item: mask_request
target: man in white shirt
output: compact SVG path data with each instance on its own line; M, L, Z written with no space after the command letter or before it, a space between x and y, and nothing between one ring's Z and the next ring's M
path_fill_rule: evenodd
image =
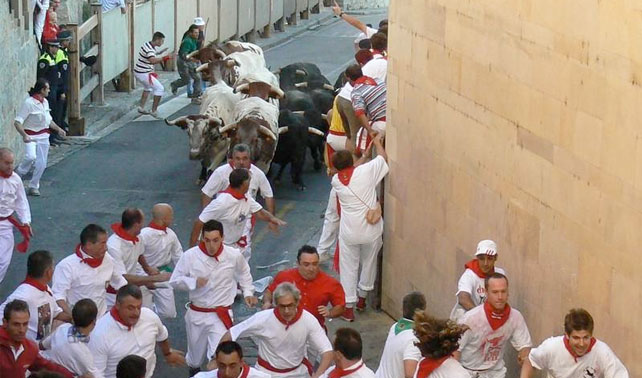
M460 339L459 348L454 354L464 368L468 370L472 376L480 378L504 378L506 374L506 368L503 360L506 347L509 342L518 352L518 361L520 365L527 358L531 345L531 338L523 317L519 311L508 305L508 280L503 274L495 273L486 278L486 287L487 299L485 303L467 312L462 318L460 323L469 327Z
M165 37L163 33L157 31L153 35L152 40L143 44L139 50L136 62L134 66L134 75L136 79L144 87L141 97L138 112L142 114L149 114L155 118L160 119L157 109L164 92L164 88L162 84L158 79L158 74L154 72L154 65L162 62L166 62L172 57L167 53L168 47L157 52L157 48L161 47L164 43ZM151 111L145 110L145 105L149 96L153 91L153 101Z
M248 220L253 216L268 223L268 227L274 232L278 232L278 227L287 224L281 220L275 217L269 212L263 209L253 198L246 195L249 191L251 178L248 169L234 169L229 176L229 185L226 190L219 192L216 198L205 207L194 224L190 239L190 246L195 246L204 223L210 220L216 220L222 223L225 230L224 244L244 251L247 246L247 237L244 233Z
M264 199L267 211L273 215L275 212L275 202L273 192L265 173L253 164L250 159L250 147L245 144L237 144L232 149L231 154L231 158L228 163L217 168L212 174L202 189L201 199L203 209L207 206L217 194L229 187L229 177L231 172L235 169L242 168L250 171L250 186L247 194L255 200L259 192ZM247 220L244 232L247 245L242 251L248 262L251 255L251 236L254 226L255 218L253 217Z
M147 378L153 377L156 361L155 347L158 343L168 365L185 365L185 360L181 351L171 349L168 336L168 332L158 316L150 309L142 307L142 294L139 287L129 284L120 288L117 294L116 303L109 313L99 319L90 337L89 347L94 357L95 366L98 371L98 378L115 378L118 362L124 357L131 354L135 354L147 359Z
M270 375L274 378L286 377L297 378L311 377L318 378L327 370L333 359L332 346L319 322L313 315L299 307L300 292L293 283L285 282L277 286L273 294L275 308L262 311L231 328L222 339L222 341L237 340L243 337L251 337L258 346L258 358L256 368L260 371ZM306 352L308 344L321 354L321 360L316 371L306 357Z
M335 333L335 338L333 346L335 366L327 370L323 377L326 378L338 378L342 377L351 378L374 378L375 376L372 370L367 367L362 359L362 341L359 332L350 328L339 328Z
M144 378L146 375L147 364L145 359L137 355L132 354L127 356L120 360L117 366L116 374L116 378Z
M483 240L478 243L474 259L465 264L465 270L458 282L458 290L456 294L457 302L451 312L450 319L454 321L459 321L466 312L483 303L486 297L485 282L485 278L494 273L506 274L504 270L495 266L496 261L498 256L496 243L491 240Z
M532 377L534 369L546 371L553 378L573 378L577 377L606 378L629 378L628 371L607 344L593 337L594 322L592 317L585 309L572 309L565 317L564 323L565 335L549 338L536 348L532 349L522 365L520 378L528 378Z
M124 0L101 0L102 9L103 13L107 12L117 7L121 8L120 9L122 14L126 14L127 7L126 5L126 1Z
M26 194L22 180L18 174L14 172L14 154L10 149L2 147L0 150L0 283L3 281L10 264L14 248L14 243L13 226L21 226L26 234L31 236L31 216L30 209ZM22 225L12 216L15 212ZM22 252L26 252L26 244L24 248L20 248Z
M133 208L128 208L123 211L120 223L112 224L111 228L115 232L107 239L107 251L114 261L115 266L115 270L121 272L127 283L142 286L144 307L152 308L152 301L151 294L148 289L155 289L154 283L168 281L171 274L167 272L160 272L158 269L147 264L144 254L144 243L140 240L139 236L144 224L144 215L141 209ZM114 303L116 290L111 286L107 288L107 305L109 309Z
M339 237L339 257L340 279L346 295L346 310L343 317L347 319L354 318L353 309L356 303L357 310L361 311L365 310L367 293L373 289L376 275L376 259L382 245L383 219L380 218L372 224L365 219L368 211L373 210L380 206L377 199L376 188L388 172L387 155L382 145L381 136L377 135L373 140L378 156L371 161L355 167L352 154L346 150L336 152L333 158L333 163L338 172L332 179L331 184L337 195L341 209ZM357 283L357 278L361 264L361 274Z
M43 355L50 360L63 366L78 376L90 376L97 377L99 374L95 367L93 357L87 345L89 341L90 335L96 324L97 310L96 304L88 297L77 302L74 306L72 312L73 320L73 324L64 324L58 327L52 335L40 342L40 349L44 350Z
M70 321L71 317L64 313L55 300L48 285L52 278L54 269L53 264L53 258L50 252L42 250L38 250L30 254L27 261L27 274L26 278L6 300L0 307L0 313L3 311L6 304L16 299L24 300L29 306L30 319L27 334L27 338L37 342L44 339L51 333L54 319L66 322Z
M200 245L186 251L181 257L172 274L170 284L179 289L188 290L190 303L185 316L186 330L188 346L186 360L192 374L196 373L205 359L212 356L222 336L233 326L233 316L231 307L234 302L238 286L241 286L247 307L254 307L257 302L254 292L253 281L248 263L236 248L223 245L224 231L223 225L215 220L210 220L203 225Z
M240 344L233 341L225 341L218 345L214 355L215 363L218 368L214 370L198 373L193 378L270 378L271 376L247 365L243 359L243 352Z
M413 331L415 311L424 311L426 307L426 300L423 294L419 292L412 292L403 297L402 308L403 317L390 328L376 374L376 378L412 378L415 372L418 362L421 358L421 353L415 344L418 340Z
M183 252L182 246L176 234L170 227L172 225L174 216L173 209L169 204L163 203L158 203L153 206L152 211L152 220L147 227L143 228L140 233L144 248L143 256L148 265L155 268L160 272L166 272L171 273L173 268L180 258ZM158 315L164 318L175 318L177 314L173 289L168 286L163 288L159 283L155 289L151 291L153 297L154 309Z
M79 301L85 298L92 298L97 307L97 316L101 317L107 310L106 299L106 288L110 286L117 289L123 286L128 282L123 278L121 271L116 270L113 260L107 253L107 233L101 226L94 224L89 224L80 232L80 242L75 249L75 253L68 256L58 263L54 269L52 292L58 304L68 316L72 315L71 308Z

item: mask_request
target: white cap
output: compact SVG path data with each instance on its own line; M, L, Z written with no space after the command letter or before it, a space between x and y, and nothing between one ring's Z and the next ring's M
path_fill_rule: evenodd
M483 240L478 243L478 244L475 256L481 255L496 256L497 254L497 246L495 242L491 240Z
M202 17L196 17L195 19L194 17L193 24L194 24L198 26L204 26L205 24L205 22Z

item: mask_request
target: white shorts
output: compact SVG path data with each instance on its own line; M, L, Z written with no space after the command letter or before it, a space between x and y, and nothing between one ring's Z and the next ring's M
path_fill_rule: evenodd
M346 145L347 137L344 135L340 135L328 134L326 138L326 142L335 152L337 151L344 150L346 149Z
M140 82L144 87L144 92L153 92L153 96L163 96L164 92L164 87L158 79L154 77L150 77L150 73L140 73L134 72L134 75L138 82Z

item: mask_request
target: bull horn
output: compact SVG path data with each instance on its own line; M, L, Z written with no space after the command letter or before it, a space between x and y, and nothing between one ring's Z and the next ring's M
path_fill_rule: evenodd
M214 49L215 55L219 56L221 58L225 58L226 56L226 55L223 51L219 49L215 49L215 51Z
M219 128L219 133L223 134L224 133L228 131L237 127L237 124L235 123L231 123L233 124L226 125L221 128Z
M328 119L328 115L326 114L321 114L321 116L323 120L327 120Z
M193 58L194 56L198 55L200 50L196 50L186 55L186 60L189 59Z
M308 82L306 81L307 82L296 83L294 86L297 88L307 88L308 86Z
M305 111L292 111L293 114L304 115Z
M331 91L334 91L335 89L332 85L325 83L327 84L323 84L323 88Z
M298 69L294 72L299 75L303 75L307 76L307 72L303 70Z
M278 132L279 135L283 134L288 132L289 128L288 126L283 126L285 127L279 127Z
M323 132L317 129L312 127L308 127L308 132L312 134L313 134L323 137L326 135Z
M230 59L225 62L227 63L225 63L228 68L231 68L237 65L238 65L236 61L234 59Z
M222 119L217 117L208 116L208 118L210 122L213 121L219 124L220 125L224 124L223 123Z
M279 69L275 71L273 71L271 72L275 75L280 75L281 71L281 69Z
M277 138L271 130L264 126L260 126L259 129L260 132L275 141L277 141Z
M201 64L196 70L196 72L201 72L205 70L209 67L209 63L203 63L205 64Z
M187 118L187 116L183 116L181 117L174 119L176 120L171 121L166 118L164 120L167 125L171 126L175 126L178 121L183 119Z
M236 93L240 92L245 93L244 91L248 91L249 89L249 84L247 83L245 83L240 85L235 88L234 89L234 93Z
M271 92L273 93L275 98L279 99L284 97L285 95L285 94L280 88L273 86L272 87Z

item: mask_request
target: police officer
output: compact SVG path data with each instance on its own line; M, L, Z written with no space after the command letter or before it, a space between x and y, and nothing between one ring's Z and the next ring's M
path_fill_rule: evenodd
M37 78L44 78L49 82L50 90L47 100L55 123L59 124L57 119L55 117L56 110L58 109L58 96L60 85L60 73L56 61L57 54L60 48L60 44L58 40L48 40L44 42L44 51L38 61Z
M67 30L64 30L57 34L57 39L60 43L60 47L57 52L55 57L55 61L59 72L60 78L58 90L57 106L52 115L55 122L62 128L68 131L68 126L65 120L67 111L67 98L69 91L70 82L69 69L69 57L68 48L72 37L71 32ZM50 140L50 141L58 139L56 134L52 134Z

